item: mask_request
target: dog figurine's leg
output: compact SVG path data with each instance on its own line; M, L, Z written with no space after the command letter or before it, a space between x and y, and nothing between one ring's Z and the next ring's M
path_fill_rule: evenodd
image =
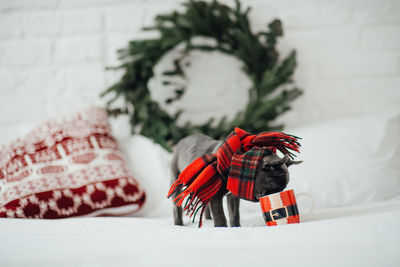
M174 224L177 225L183 226L182 213L182 208L180 207L174 206L173 210L174 216Z
M183 225L182 214L182 208L175 205L173 206L174 224L177 225ZM179 175L179 172L177 164L177 156L176 154L172 160L171 167L172 177L171 181L171 185L175 182ZM177 194L173 194L172 199L173 197L173 199L177 197Z
M205 209L205 217L207 220L211 220L212 219L211 214L210 207L207 205Z
M214 222L214 226L217 227L227 227L227 223L223 208L223 204L222 199L223 201L223 195L217 195L211 200L209 204Z
M240 202L240 198L232 194L228 194L227 197L227 204L230 220L230 226L233 227L240 227L240 213L239 208Z
M174 219L174 223L175 225L179 225L181 226L183 225L182 214L182 208L180 207L178 207L174 205L173 210ZM177 196L172 196L175 197Z

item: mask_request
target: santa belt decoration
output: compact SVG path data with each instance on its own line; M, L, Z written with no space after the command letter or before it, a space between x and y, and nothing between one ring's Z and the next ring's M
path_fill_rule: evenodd
M270 211L266 212L263 213L265 221L268 222L270 222L286 218L293 216L298 215L298 212L297 205L291 205L291 206L274 209Z
M264 197L260 199L263 214L266 224L269 226L294 223L299 223L300 219L295 197L293 190L277 193Z

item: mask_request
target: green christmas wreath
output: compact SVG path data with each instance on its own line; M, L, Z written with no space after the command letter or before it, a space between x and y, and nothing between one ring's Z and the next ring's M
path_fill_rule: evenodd
M291 79L296 65L295 50L286 58L280 61L278 52L276 48L277 38L283 35L282 25L279 20L272 21L268 26L268 30L256 33L252 32L248 16L250 8L243 11L239 0L235 0L236 6L232 7L222 4L217 1L208 2L191 0L184 4L185 8L184 12L175 11L170 14L156 16L155 26L143 30L158 31L160 37L152 39L130 41L128 47L118 51L121 65L110 69L121 69L125 72L120 80L105 91L102 96L113 93L112 99L108 101L108 114L114 116L129 114L133 133L138 133L150 138L168 150L182 138L193 133L204 133L214 138L219 139L226 137L234 127L239 127L247 131L256 133L273 129L278 130L282 129L284 125L271 125L271 121L284 112L290 109L289 103L303 93L297 87L276 91L284 85L292 83ZM182 111L171 115L161 108L158 102L154 101L151 97L147 82L154 75L153 68L164 55L180 44L184 44L184 54L176 56L173 69L162 74L168 76L184 76L182 60L191 50L218 51L234 56L243 62L243 70L251 80L252 86L248 89L249 99L245 110L239 110L234 118L229 122L225 117L216 123L212 117L207 123L200 125L195 125L188 123L182 126L177 125L177 120ZM211 38L215 40L215 45L197 45L192 42L193 38L198 36ZM182 97L186 89L181 87L175 89L175 96L166 100L168 104ZM122 96L124 100L124 106L111 108L113 102Z

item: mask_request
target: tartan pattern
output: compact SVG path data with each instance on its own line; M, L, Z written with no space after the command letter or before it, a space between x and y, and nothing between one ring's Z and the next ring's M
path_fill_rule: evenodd
M196 159L182 171L175 183L171 186L167 197L175 196L173 201L176 206L184 206L184 211L195 219L197 212L200 211L200 217L199 228L202 224L202 217L205 207L214 196L221 190L226 188L232 193L237 196L245 199L254 201L254 181L257 167L265 152L267 146L275 154L277 149L293 158L294 154L289 151L292 150L298 152L300 145L297 137L279 132L265 132L258 135L253 135L239 128L235 128L233 132L229 134L215 154L205 155ZM188 199L184 205L183 204L184 199Z
M242 198L252 201L256 201L256 198L254 196L254 187L256 172L262 158L265 154L266 149L264 148L255 147L246 152L242 149L239 150L233 155L227 183L227 189L233 194Z

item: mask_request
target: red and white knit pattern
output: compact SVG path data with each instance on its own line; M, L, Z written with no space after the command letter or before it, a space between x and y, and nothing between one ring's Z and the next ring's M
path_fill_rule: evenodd
M0 150L0 217L37 218L59 218L92 214L114 214L121 211L125 213L133 212L141 207L145 198L145 193L128 171L116 141L112 136L105 111L99 108L94 107L82 112L45 123L22 139L17 140ZM110 209L126 205L125 209Z

